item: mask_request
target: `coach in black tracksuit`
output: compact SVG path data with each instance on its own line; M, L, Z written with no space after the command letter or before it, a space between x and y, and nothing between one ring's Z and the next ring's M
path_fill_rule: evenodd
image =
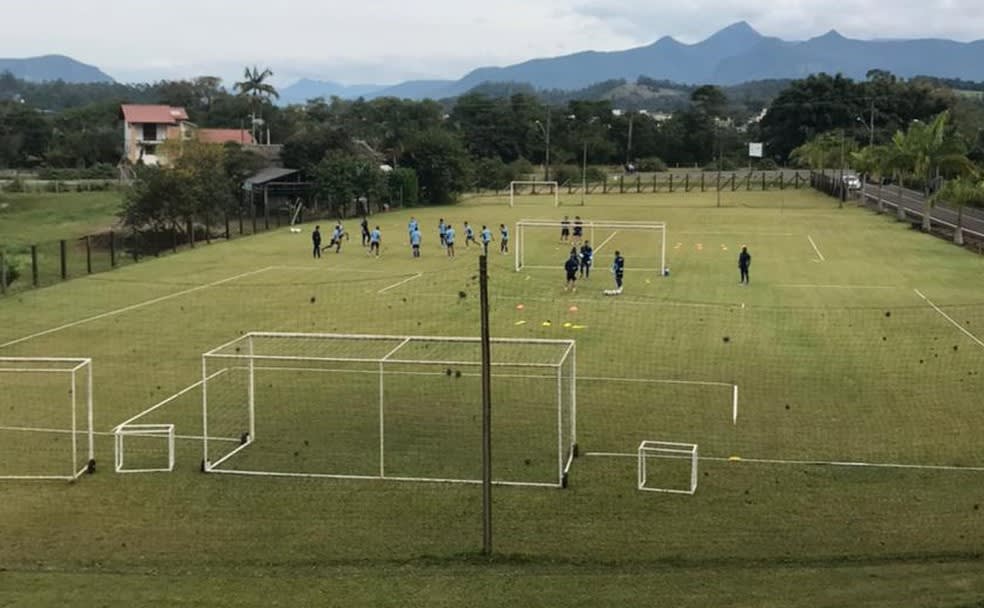
M316 227L312 233L313 253L313 258L321 258L321 243L322 239L320 231L320 226L316 226Z
M747 247L743 247L738 260L738 264L740 271L741 278L740 279L740 284L749 285L749 270L751 262L751 256L748 252Z

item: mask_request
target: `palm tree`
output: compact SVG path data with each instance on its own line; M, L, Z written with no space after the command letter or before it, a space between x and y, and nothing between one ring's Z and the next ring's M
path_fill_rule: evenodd
M244 71L244 81L235 83L234 88L241 95L249 98L250 106L252 134L256 141L256 126L257 122L256 111L257 104L269 102L271 98L279 99L279 94L273 85L265 81L275 74L267 67L261 72L257 66L251 68L247 66Z
M954 234L953 243L962 247L964 243L962 222L964 208L969 205L976 206L984 203L984 183L975 178L967 178L961 177L948 182L932 196L933 202L943 201L957 208L957 223Z
M878 180L878 188L876 196L877 202L877 209L879 213L885 213L884 200L882 194L884 181L888 177L894 177L897 171L898 159L894 146L890 145L876 145L867 147L857 153L852 154L854 165L857 170L865 172L869 176L876 176ZM863 187L867 186L867 179L863 183ZM900 206L903 213L905 208Z
M948 131L949 111L944 111L927 124L917 120L911 124L905 133L898 132L893 138L893 144L896 149L895 165L923 182L925 199L922 228L925 232L931 229L931 211L935 201L932 192L939 189L942 172L957 175L967 174L974 167L966 156L960 141Z

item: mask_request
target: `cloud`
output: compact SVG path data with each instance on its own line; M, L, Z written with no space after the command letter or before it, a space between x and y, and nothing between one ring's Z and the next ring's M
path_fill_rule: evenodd
M237 77L246 63L273 67L280 81L305 76L351 82L392 82L409 78L456 78L478 66L505 65L536 57L553 56L589 49L612 50L647 44L666 34L693 43L738 20L747 20L762 33L790 39L809 38L833 28L853 37L950 37L967 40L984 33L984 2L960 0L943 0L887 6L884 0L847 0L834 4L826 0L793 0L765 5L745 0L730 0L659 3L645 0L498 0L493 4L471 0L376 0L356 3L349 0L282 0L276 3L256 3L237 0L171 0L137 5L128 0L34 0L5 10L19 24L43 23L45 28L6 28L0 40L0 56L26 56L60 52L101 67L127 80L215 73L228 79Z

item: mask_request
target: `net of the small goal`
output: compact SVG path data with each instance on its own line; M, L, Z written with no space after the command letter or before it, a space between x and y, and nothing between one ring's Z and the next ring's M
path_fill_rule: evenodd
M205 471L243 474L459 482L481 481L482 396L479 340L465 338L367 336L252 333L204 355ZM574 341L497 340L492 343L492 395L493 479L498 484L563 486L574 454L575 436Z
M560 206L560 190L558 182L554 181L512 181L510 185L509 203L511 207L521 204L543 205L546 203L556 207Z
M91 360L85 359L34 358L0 358L0 479L75 479L92 468L93 462L92 394Z
M620 252L625 260L625 273L648 273L655 276L662 276L667 268L667 225L662 222L632 222L580 220L580 236L576 235L577 220L569 217L567 222L550 220L521 220L516 224L514 249L516 270L550 270L561 273L573 247L579 251L585 243L589 243L593 250L592 272L608 273L616 252Z

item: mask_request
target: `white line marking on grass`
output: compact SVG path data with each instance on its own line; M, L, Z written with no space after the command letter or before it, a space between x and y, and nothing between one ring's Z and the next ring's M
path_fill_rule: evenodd
M202 385L204 381L200 380L145 410L139 413L114 427L112 430L114 432L123 427L164 406L187 393ZM207 377L208 381L229 370L226 368L218 371Z
M816 244L811 235L807 235L809 241L815 251L821 262L826 261L823 255L820 251Z
M578 376L577 381L615 382L657 384L680 385L707 386L722 387L731 388L736 386L730 383L710 381L699 381L659 379L624 378L610 377L592 377Z
M984 349L984 342L979 338L961 325L932 302L919 290L915 288L914 292L932 307L932 308L963 333Z
M595 249L595 254L599 251L613 239L618 233L618 231L615 231L596 248Z
M340 273L379 274L386 273L389 271L378 269L365 269L353 267L309 266L278 265L270 267L270 269L297 271L340 272Z
M734 461L732 458L700 456L698 460L713 462L730 462L738 464L743 463L808 466L824 466L854 468L870 468L916 470L927 470L973 472L984 472L984 467L970 466L965 467L946 465L931 465L888 463L853 462L835 461L807 460L762 459L754 458L740 458ZM639 455L634 453L588 452L587 457L636 459Z
M2 426L0 431L12 431L71 435L73 431L69 429L60 429L29 427L10 427ZM241 443L241 439L237 438L209 437L210 441L237 443ZM175 439L186 440L194 440L199 441L204 440L204 436L188 435L175 435ZM116 431L108 432L93 431L93 435L98 436L114 436ZM75 435L85 435L88 431L80 430L76 430Z
M402 280L396 283L377 291L377 294L382 294L387 292L395 288L403 285L410 282L423 276L423 272L419 272L414 275L408 278Z
M733 389L733 424L737 426L738 414L738 394L739 386L734 384Z
M250 276L262 273L277 268L273 266L269 266L264 268L244 273L231 277L177 292L135 304L89 317L53 328L0 344L0 348L8 347L47 335L88 323L128 312L202 290L214 287Z
M782 284L775 286L779 288L792 288L815 289L846 289L873 290L889 290L900 289L900 287L890 286L853 285L821 284Z

